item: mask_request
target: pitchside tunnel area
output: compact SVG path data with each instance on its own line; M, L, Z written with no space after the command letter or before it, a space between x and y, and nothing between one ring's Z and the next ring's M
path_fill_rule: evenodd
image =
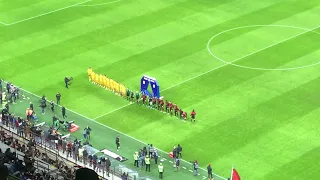
M89 141L93 146L93 147L86 146L87 152L95 154L99 157L102 156L111 158L112 166L121 171L129 172L129 176L134 177L139 177L144 179L148 177L157 177L157 172L153 170L152 174L139 171L133 167L133 153L137 151L147 144L133 138L106 126L87 117L67 109L66 113L68 117L67 119L63 119L61 112L61 106L56 105L54 114L48 107L44 115L41 114L41 109L38 104L40 97L30 92L20 89L20 97L16 102L16 104L11 104L10 111L19 116L24 117L26 108L28 108L30 101L34 103L37 120L34 124L41 126L45 129L49 129L52 124L52 118L55 114L60 120L72 121L72 127L69 131L61 127L58 131L58 133L72 141L76 139L84 141L82 133L84 128L88 125L92 130L91 137ZM155 79L145 76L141 80L141 87L145 93L150 95L159 96L159 86ZM186 178L190 177L192 170L191 162L181 161L182 172L178 174L174 172L174 168L166 168L166 177L177 178L185 177ZM158 150L159 156L159 160L167 167L172 167L173 163L169 153ZM116 152L115 139L118 135L121 140L121 148L119 152ZM206 176L206 171L201 169L199 177L201 179ZM150 81L152 87L152 92L148 92L147 87ZM225 179L216 175L215 179L223 180Z

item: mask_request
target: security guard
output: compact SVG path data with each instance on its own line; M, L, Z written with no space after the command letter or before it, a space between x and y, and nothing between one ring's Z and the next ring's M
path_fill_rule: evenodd
M148 171L150 172L150 157L148 155L145 157L146 171Z
M135 166L139 167L138 163L138 159L139 157L138 152L135 152L133 156L134 158L134 166Z
M163 176L164 168L161 162L158 166L159 176L160 179L163 179Z

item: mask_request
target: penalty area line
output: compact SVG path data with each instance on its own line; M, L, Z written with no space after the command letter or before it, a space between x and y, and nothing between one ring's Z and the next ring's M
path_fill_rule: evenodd
M84 118L95 123L107 128L120 134L127 137L132 139L143 144L148 144L131 136L106 125L94 120L94 119L87 117L86 116L76 112L70 109L65 108L67 109L67 110ZM29 91L22 88L19 89L21 90L32 95L36 97L41 98L40 96ZM214 175L224 180L228 180L227 179L219 175L215 174ZM162 152L166 154L170 154L169 153L163 150L156 148L161 152ZM188 164L192 165L191 163L185 160L182 159L180 160ZM207 172L207 170L203 168L198 168L204 171ZM61 105L57 105L57 106L62 107ZM7 83L9 82L5 81L3 82Z

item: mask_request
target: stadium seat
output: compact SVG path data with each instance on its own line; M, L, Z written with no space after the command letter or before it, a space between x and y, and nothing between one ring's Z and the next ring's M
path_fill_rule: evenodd
M70 133L77 132L75 131L79 130L79 126L75 124L72 123L71 126L70 131L69 129Z

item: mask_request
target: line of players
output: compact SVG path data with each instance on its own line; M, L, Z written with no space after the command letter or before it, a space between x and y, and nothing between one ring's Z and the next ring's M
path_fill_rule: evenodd
M90 81L102 87L112 91L117 94L121 94L119 95L124 96L126 95L128 100L133 100L130 102L134 102L134 98L136 98L136 102L138 103L142 100L142 104L149 106L150 108L157 109L162 112L170 114L171 116L175 116L181 118L179 119L187 120L188 115L186 111L184 111L175 104L166 100L166 102L164 102L162 98L158 98L150 96L148 96L144 94L141 95L139 92L135 93L127 88L123 85L102 74L98 74L93 71L91 67L88 68L88 73L89 81ZM195 110L194 110L190 113L191 121L195 122L195 118L196 114Z
M153 97L142 93L142 95L140 98L140 94L139 92L135 93L134 92L127 89L126 96L127 94L127 100L132 101L130 102L135 102L139 105L142 101L142 104L148 106L149 108L156 109L164 113L167 113L172 116L174 115L175 116L186 121L188 116L187 112L178 107L178 105L168 101L167 100L165 101L161 98ZM195 122L195 119L196 113L194 109L190 114L190 118L191 122Z
M106 75L100 74L94 72L90 66L88 69L88 73L89 81L90 81L95 84L99 85L99 86L107 89L113 91L113 92L122 96L124 96L126 91L126 87L123 85L112 79L107 77Z

